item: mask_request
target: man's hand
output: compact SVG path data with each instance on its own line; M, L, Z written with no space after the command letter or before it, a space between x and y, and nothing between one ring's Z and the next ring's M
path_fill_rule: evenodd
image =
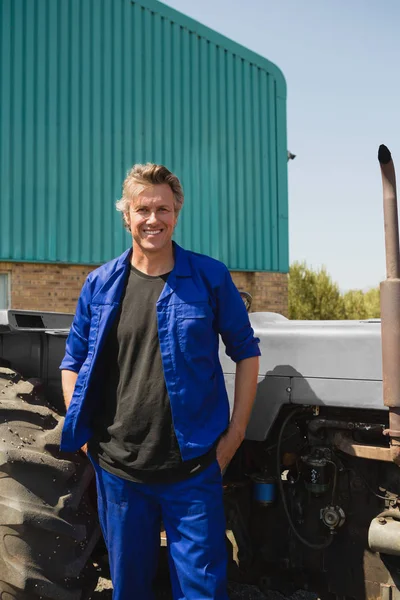
M234 406L231 421L227 431L220 440L217 446L217 460L222 472L225 470L244 438L247 425L249 421L256 391L259 362L258 357L251 357L237 363L235 382L235 389Z
M78 373L68 370L61 370L62 387L63 393L66 409L68 410L73 394L76 382L78 377Z
M62 386L65 404L67 410L68 410L73 394L76 382L78 375L77 373L69 370L62 370L61 374L62 376ZM86 444L79 449L87 456L88 449Z
M233 430L229 430L226 434L221 437L217 445L216 452L216 457L220 467L222 473L224 472L237 450L241 443L243 439L243 437L234 433Z

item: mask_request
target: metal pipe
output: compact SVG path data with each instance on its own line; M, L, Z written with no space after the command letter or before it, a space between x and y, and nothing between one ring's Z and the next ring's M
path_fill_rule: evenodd
M396 179L394 166L390 151L385 145L380 145L378 152L378 158L380 165L382 178L384 209L385 244L386 256L386 274L388 279L396 279L400 278L400 263L399 242L398 219L396 184Z
M390 511L385 511L372 520L368 532L368 544L370 549L375 552L398 556L400 555L400 532L399 511L396 515L394 510Z
M373 445L366 445L355 442L352 438L350 433L346 432L336 432L333 436L333 445L343 452L351 456L368 459L389 462L393 460L391 448L387 448Z
M378 158L381 170L383 191L386 267L387 278L380 285L381 319L382 350L383 394L384 405L389 407L389 429L383 432L390 437L392 460L400 466L400 318L400 263L398 217L395 170L390 151L386 146L380 145L378 153Z
M373 423L355 422L324 418L315 418L308 423L308 428L311 433L316 433L322 429L340 429L352 431L356 431L373 432L381 435L386 426L382 424Z

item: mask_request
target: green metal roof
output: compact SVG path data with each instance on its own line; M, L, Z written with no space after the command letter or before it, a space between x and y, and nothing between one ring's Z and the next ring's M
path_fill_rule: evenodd
M274 64L155 0L2 0L0 7L0 70L2 77L0 104L0 260L97 264L119 254L130 242L113 205L120 195L123 178L133 163L150 161L164 163L182 179L186 200L174 238L185 247L222 259L230 269L288 271L288 255L286 123L286 85L282 74Z

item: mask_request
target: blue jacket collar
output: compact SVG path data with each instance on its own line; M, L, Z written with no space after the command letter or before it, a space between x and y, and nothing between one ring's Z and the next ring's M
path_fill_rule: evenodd
M175 263L173 271L177 277L191 277L192 274L191 267L188 257L188 252L174 242L173 243Z
M108 304L119 303L124 287L125 278L129 271L132 248L129 248L118 257L114 271L97 292L93 299L96 303L103 304ZM173 241L174 254L175 262L174 267L164 287L159 299L161 301L169 296L178 287L179 278L192 277L191 268L187 252Z
M171 274L171 276L173 272L177 277L191 277L191 269L190 264L188 258L188 253L181 247L177 243L173 241L174 258L175 260L174 268ZM127 268L130 263L132 248L128 248L125 252L122 253L118 259L117 264L117 269L121 268Z
M130 247L119 256L117 261L117 265L116 269L122 268L126 268L130 264L130 260L132 251L132 247Z
M179 278L191 277L192 274L187 252L173 241L174 256L175 262L174 267L167 280L158 301L160 303L169 296L170 296L177 287L179 282Z

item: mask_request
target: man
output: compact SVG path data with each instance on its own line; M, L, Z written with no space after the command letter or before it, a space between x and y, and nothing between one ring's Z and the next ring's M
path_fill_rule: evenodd
M161 519L166 530L171 578L174 600L227 600L225 533L221 473L227 466L244 437L256 390L259 349L242 300L225 266L214 259L184 250L171 240L183 202L183 192L178 178L160 164L134 165L124 182L122 199L116 204L132 237L132 248L89 274L83 287L61 365L64 396L67 409L61 448L72 452L88 443L88 452L96 472L100 523L108 550L115 600L149 600L153 598L152 585L157 564ZM219 333L229 355L237 363L233 414L229 423L229 406L218 354Z

